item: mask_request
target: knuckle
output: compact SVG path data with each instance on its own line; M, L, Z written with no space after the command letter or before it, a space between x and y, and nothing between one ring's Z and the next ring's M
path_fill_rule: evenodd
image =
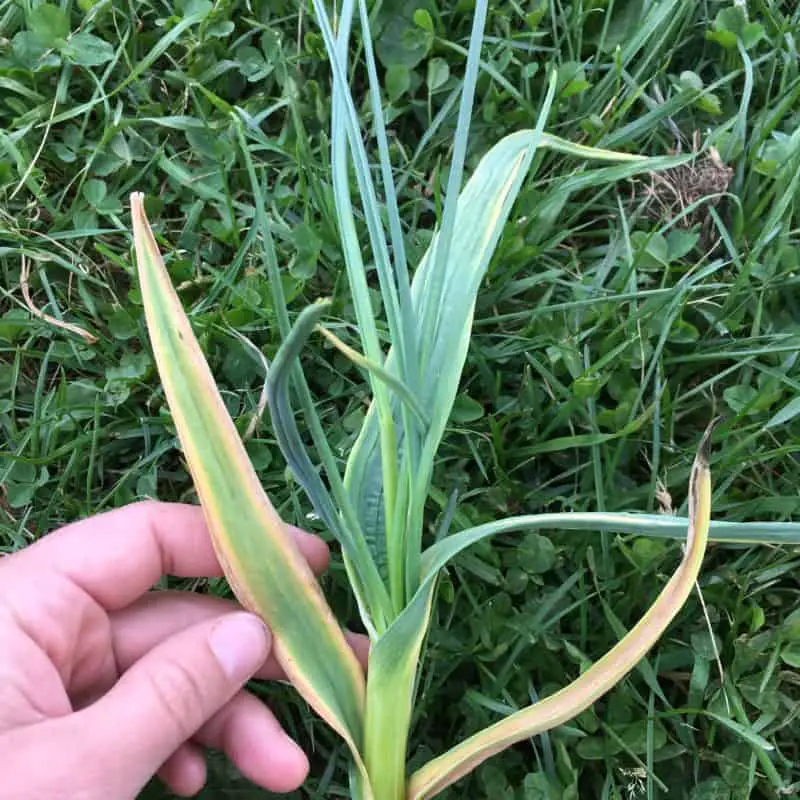
M172 726L174 731L181 740L185 740L193 736L204 720L204 698L205 694L201 680L193 671L175 659L160 662L156 669L150 670L147 677L154 697L168 725Z
M148 498L146 499L137 501L131 504L131 506L137 514L141 514L142 518L148 521L157 515L163 508L164 504L160 501Z
M134 503L135 513L139 515L139 525L146 533L151 545L156 552L163 574L171 574L174 570L174 553L165 544L163 535L160 526L167 504L156 500L148 499Z

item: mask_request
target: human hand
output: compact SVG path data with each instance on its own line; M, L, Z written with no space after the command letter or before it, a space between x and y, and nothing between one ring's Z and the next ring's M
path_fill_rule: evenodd
M48 799L115 800L135 797L156 772L175 794L193 795L205 784L206 770L203 746L222 750L250 780L274 792L296 789L306 777L309 764L303 751L286 735L265 704L241 688L250 677L272 679L284 677L276 661L270 657L270 634L261 621L225 599L183 592L148 591L164 574L186 577L219 576L221 572L199 507L145 501L67 526L0 562L0 797L18 800ZM293 528L289 529L313 570L319 575L328 564L328 547L318 538ZM364 655L364 640L354 636L353 646Z

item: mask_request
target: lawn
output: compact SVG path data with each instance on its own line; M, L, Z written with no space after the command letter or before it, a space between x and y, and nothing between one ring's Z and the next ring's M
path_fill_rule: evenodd
M427 517L432 540L456 492L455 530L521 512L606 510L684 513L693 450L712 415L723 413L712 459L715 519L765 521L800 519L800 257L800 9L778 0L495 0L490 11L467 160L468 172L503 135L535 125L552 69L558 72L556 95L545 129L571 142L653 156L696 153L680 167L595 188L581 188L582 160L553 152L537 156L479 294L467 366L436 466ZM110 0L34 6L27 0L0 6L0 552L11 552L66 521L147 497L196 502L151 353L132 257L128 194L142 190L170 273L262 482L283 518L326 536L284 462L263 407L264 364L244 338L271 360L280 340L260 239L249 235L256 211L248 166L257 168L293 312L321 297L333 298L332 316L352 325L330 175L331 75L311 6L278 0L176 0L175 4ZM800 790L800 547L788 544L712 545L696 592L648 659L602 701L567 725L496 757L441 797L511 799L669 797L714 800L787 796ZM574 677L636 623L680 560L680 543L669 540L556 531L498 536L461 555L440 586L409 756L413 766ZM408 259L417 264L440 220L471 19L471 3L387 0L373 6L373 28ZM368 394L362 375L345 356L318 338L303 350L303 365L336 456L345 457L364 417ZM346 797L345 748L288 687L258 687L313 759L312 776L298 798ZM206 797L265 797L215 758ZM358 629L358 613L336 558L324 587L341 620ZM365 72L359 65L351 80L366 134L372 128ZM222 581L191 588L225 593ZM155 783L145 796L166 796Z

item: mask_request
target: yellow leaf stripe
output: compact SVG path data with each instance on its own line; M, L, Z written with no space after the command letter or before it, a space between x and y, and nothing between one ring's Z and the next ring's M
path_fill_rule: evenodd
M233 422L224 405L165 266L144 211L143 196L137 192L130 197L137 265L147 324L159 373L184 453L195 484L218 558L238 599L244 606L263 617L273 630L275 656L303 698L346 740L367 785L360 754L365 698L365 677L330 609L311 570L293 542L256 476Z

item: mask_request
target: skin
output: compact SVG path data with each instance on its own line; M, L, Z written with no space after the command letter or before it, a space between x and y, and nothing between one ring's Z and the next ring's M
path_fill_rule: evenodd
M226 600L186 592L150 591L162 576L211 577L222 575L199 507L146 501L81 521L54 532L25 549L0 560L0 766L4 796L30 800L58 797L68 800L114 800L135 797L156 773L176 795L195 795L206 783L205 747L221 750L252 782L276 792L291 791L303 783L308 771L308 760L264 704L243 688L249 678L276 679L285 678L271 654L270 632L258 618ZM291 534L316 574L324 572L330 558L326 544L316 537L291 527ZM368 646L365 638L353 636L350 642L364 663Z

